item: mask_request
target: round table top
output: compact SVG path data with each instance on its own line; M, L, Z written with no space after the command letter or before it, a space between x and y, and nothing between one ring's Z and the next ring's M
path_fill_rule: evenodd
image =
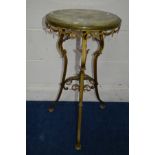
M121 21L121 20L118 16L108 12L96 10L78 9L66 9L64 10L59 10L53 11L47 14L46 17L46 24L56 27L71 29L80 30L109 30L114 29L118 27L120 27Z

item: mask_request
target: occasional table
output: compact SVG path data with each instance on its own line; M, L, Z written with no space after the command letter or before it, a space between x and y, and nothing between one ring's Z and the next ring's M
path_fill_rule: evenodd
M75 147L76 151L81 149L81 141L80 143L81 135L82 114L83 96L84 91L89 91L94 88L97 98L100 102L100 107L103 109L105 106L105 102L101 100L98 90L97 69L97 61L100 54L101 54L104 47L104 38L115 33L119 31L121 23L121 19L117 16L111 13L103 11L96 10L78 9L66 9L64 10L59 10L53 11L47 14L45 18L46 27L50 32L54 32L58 34L58 39L57 46L64 60L64 67L63 74L58 95L55 102L51 104L49 108L49 112L53 112L55 104L59 101L63 89L68 90L68 85L72 85L72 90L79 90L79 100L77 128L77 134ZM68 62L67 53L66 49L64 49L63 44L66 40L71 39L76 39L79 38L82 40L81 58L81 62L80 71L77 75L66 78L67 66ZM98 49L94 52L93 57L93 78L85 73L86 67L86 61L88 52L87 45L87 40L91 38L98 43ZM72 84L73 81L78 81L80 84ZM85 84L85 81L89 82L89 84Z

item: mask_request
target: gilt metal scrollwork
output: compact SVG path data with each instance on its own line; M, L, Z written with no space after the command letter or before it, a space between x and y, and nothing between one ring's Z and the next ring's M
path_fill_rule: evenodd
M70 90L68 89L76 91L78 90L79 92L79 86L80 88L79 84L76 83L72 84L74 80L75 81L79 81L80 79L80 74L74 76L72 76L68 78L64 81L63 88L66 90ZM84 91L90 91L90 90L95 88L95 83L93 78L86 74L84 77L84 80L90 83L88 84L84 84ZM70 87L68 86L73 85Z
M83 31L76 31L71 29L67 29L63 28L64 29L57 27L55 27L47 23L46 25L47 31L51 32L51 33L53 32L57 34L59 34L63 33L71 39L76 39L74 38L82 37L83 33ZM120 28L120 26L117 27L113 29L107 30L98 31L100 30L88 30L86 31L87 37L87 39L92 38L99 38L99 35L102 34L104 36L114 35L114 33L118 33ZM62 31L63 30L65 31Z

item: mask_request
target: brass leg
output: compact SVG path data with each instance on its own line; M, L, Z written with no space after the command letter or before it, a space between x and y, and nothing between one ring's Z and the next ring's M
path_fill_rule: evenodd
M49 108L48 110L49 112L53 112L54 111L55 103L57 103L59 100L62 93L63 88L64 88L65 83L65 79L67 70L68 59L67 56L66 52L67 53L65 49L63 47L63 42L68 39L70 38L68 38L64 39L65 36L64 35L63 30L60 34L59 32L59 38L57 44L57 46L59 50L60 51L62 56L64 60L64 67L62 79L60 85L60 87L57 98L56 99L54 104L52 103Z
M79 103L78 116L77 131L77 138L75 148L76 150L80 150L81 148L81 141L80 143L81 136L81 132L82 116L82 106L83 98L84 84L85 68L86 59L87 55L87 33L85 32L83 32L82 41L82 49L81 64L80 77L79 86L80 84L79 97Z
M97 61L99 56L102 52L104 45L103 35L101 33L99 36L99 39L94 39L96 40L98 44L98 48L94 54L94 75L95 87L95 91L97 99L100 101L100 108L103 109L105 108L105 102L101 100L100 95L99 97L98 86L97 71Z

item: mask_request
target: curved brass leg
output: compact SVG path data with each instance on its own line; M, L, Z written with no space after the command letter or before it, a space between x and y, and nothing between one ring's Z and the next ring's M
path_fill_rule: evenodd
M59 38L57 44L57 46L59 50L60 51L62 56L64 60L64 66L62 79L60 84L60 88L56 99L54 104L51 104L48 110L49 112L53 112L54 111L55 103L58 102L62 93L62 91L64 87L66 74L67 70L67 66L68 62L67 53L66 55L67 51L63 48L63 42L69 39L67 36L65 36L64 31L63 29L62 32L59 32ZM63 37L67 37L65 38Z
M105 102L101 100L100 95L99 97L98 86L97 71L97 61L100 54L101 54L104 47L104 43L103 34L99 34L99 39L95 38L96 42L97 40L98 45L98 49L95 51L94 56L94 63L93 61L94 65L94 75L95 87L95 91L97 99L100 101L100 108L103 109L105 108Z
M86 51L87 45L87 33L85 32L83 32L82 41L82 49L81 64L80 77L80 81L78 82L80 82L79 86L80 84L79 97L79 103L78 116L77 131L77 138L75 148L76 150L80 150L81 148L81 141L80 143L81 136L81 132L82 116L82 106L83 98L84 84L85 68L86 59L87 55L87 49Z

